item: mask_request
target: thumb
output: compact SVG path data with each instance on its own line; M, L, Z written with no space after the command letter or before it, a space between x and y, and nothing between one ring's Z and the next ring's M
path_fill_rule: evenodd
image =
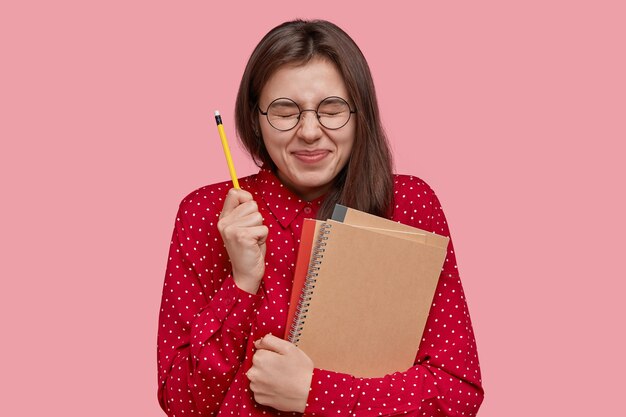
M241 204L245 202L253 200L252 194L247 191L240 189L231 188L226 195L224 203L220 217L228 214Z
M277 337L271 334L268 334L253 343L257 349L263 349L271 351L280 354L286 354L294 345L290 342Z

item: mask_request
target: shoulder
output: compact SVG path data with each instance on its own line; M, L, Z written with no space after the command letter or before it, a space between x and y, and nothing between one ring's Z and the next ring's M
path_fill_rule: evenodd
M393 210L392 219L399 222L421 228L427 228L431 222L433 212L439 204L435 193L428 183L420 178L412 175L395 174L393 177L394 183Z
M435 195L434 191L425 181L418 177L410 175L398 174L394 174L393 177L394 182L393 186L394 194L394 202L397 204L414 204L419 201L430 201Z

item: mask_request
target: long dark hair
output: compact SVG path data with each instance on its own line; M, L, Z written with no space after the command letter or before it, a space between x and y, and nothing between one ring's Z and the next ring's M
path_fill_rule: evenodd
M322 57L334 63L342 76L351 99L357 109L355 139L349 161L335 179L333 187L322 204L317 218L324 219L329 218L336 202L359 210L386 217L391 215L393 192L392 159L388 142L381 124L375 90L369 67L362 53L354 41L338 26L323 20L294 20L277 26L264 36L253 52L244 71L237 96L235 112L237 134L245 147L257 164L276 170L276 166L267 152L260 133L257 107L262 88L277 69L286 64L304 65L314 58Z

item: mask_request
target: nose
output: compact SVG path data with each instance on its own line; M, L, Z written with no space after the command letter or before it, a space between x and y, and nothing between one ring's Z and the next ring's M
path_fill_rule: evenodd
M298 129L298 135L304 140L308 142L312 142L319 139L322 135L322 131L321 126L317 118L316 110L303 110L300 119Z

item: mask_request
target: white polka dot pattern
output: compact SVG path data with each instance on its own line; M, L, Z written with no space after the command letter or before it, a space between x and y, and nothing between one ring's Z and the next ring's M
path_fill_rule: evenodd
M258 294L250 294L238 288L230 274L230 263L216 225L230 181L203 187L185 197L179 207L169 253L159 320L158 347L159 402L169 416L244 416L301 415L297 413L282 412L255 403L244 372L250 368L253 351L252 342L269 332L284 339L297 248L304 218L315 218L323 198L310 202L302 201L282 185L270 171L262 169L259 174L240 179L241 187L253 194L269 231L267 243L266 272ZM416 350L415 367L380 378L362 378L315 368L305 414L313 416L344 415L359 416L387 416L405 414L416 416L474 416L482 402L483 394L473 331L456 264L452 243L450 243L421 344ZM415 177L395 175L393 220L449 236L448 226L438 200L427 184Z

